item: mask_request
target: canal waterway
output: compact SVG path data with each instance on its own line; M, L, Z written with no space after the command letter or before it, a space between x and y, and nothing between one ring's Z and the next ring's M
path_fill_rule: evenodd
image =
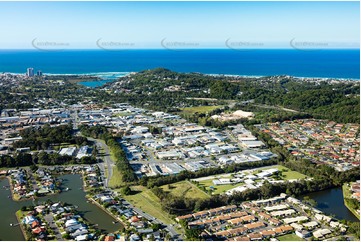
M113 224L114 219L100 208L92 203L88 203L85 197L86 194L82 188L83 183L81 175L77 174L67 174L59 177L64 180L63 181L62 187L68 187L70 191L63 192L59 194L44 197L37 199L34 201L30 200L22 201L13 201L9 196L11 197L11 191L3 188L9 186L9 182L8 179L0 179L0 240L8 240L12 241L17 240L25 240L19 226L10 227L11 223L15 224L18 222L14 213L23 206L37 205L37 204L49 199L55 202L60 201L78 206L77 210L81 213L83 217L93 224L97 224L99 229L105 230L110 233L122 228L119 223Z

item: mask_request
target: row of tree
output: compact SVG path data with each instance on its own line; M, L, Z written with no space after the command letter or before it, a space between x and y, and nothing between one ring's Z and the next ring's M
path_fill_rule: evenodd
M114 137L108 130L105 126L95 126L81 125L79 128L83 135L92 137L92 138L104 140L109 147L113 155L116 159L115 161L116 165L116 169L118 170L121 175L122 182L127 183L131 183L137 181L137 178L133 170L130 165L125 152L118 141L122 137L116 136L118 137Z
M117 138L111 137L113 138L107 138L106 143L109 147L112 153L116 159L116 167L121 174L121 176L122 182L127 183L137 182L137 177L134 173L133 169L131 167L124 151L118 141Z

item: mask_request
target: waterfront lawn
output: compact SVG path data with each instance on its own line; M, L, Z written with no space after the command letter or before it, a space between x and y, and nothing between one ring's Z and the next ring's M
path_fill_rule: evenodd
M304 240L300 238L296 235L294 233L285 235L283 235L275 238L278 239L280 241L304 241Z
M214 110L218 108L220 108L223 106L198 106L194 107L187 107L182 109L182 112L185 113L191 114L198 113L206 113Z
M23 211L19 210L16 212L16 216L19 222L21 222L23 218L24 218L27 213L29 213L29 211Z
M174 222L171 218L169 214L163 211L161 207L161 202L159 198L150 190L145 187L141 186L133 186L131 187L132 191L132 195L123 195L124 199L125 199L136 207L140 208L140 209L154 217L158 218L158 219L167 224L173 224Z
M161 188L165 191L170 193L175 196L181 197L192 198L197 198L204 199L209 198L209 195L203 191L199 189L196 185L188 181L183 181L175 183L161 186Z
M20 201L21 199L20 195L16 193L12 192L12 199L15 201Z

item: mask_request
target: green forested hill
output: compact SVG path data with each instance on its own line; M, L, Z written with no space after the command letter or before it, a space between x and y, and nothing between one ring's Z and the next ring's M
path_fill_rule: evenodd
M286 76L266 77L255 78L255 77L213 76L196 73L178 73L166 69L158 68L156 69L143 71L136 74L121 78L116 82L108 84L107 88L117 91L119 98L141 106L145 105L151 108L158 109L181 108L186 106L215 104L214 101L202 100L195 100L191 98L213 98L217 99L216 104L221 104L226 100L233 100L237 102L252 100L256 103L279 106L311 114L315 117L324 118L342 122L359 122L359 109L360 101L359 96L360 86L358 81L314 80L309 79L307 80Z

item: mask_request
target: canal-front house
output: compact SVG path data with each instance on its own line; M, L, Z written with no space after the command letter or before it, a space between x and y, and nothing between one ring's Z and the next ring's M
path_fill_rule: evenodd
M24 223L22 224L31 225L33 222L38 221L32 214L28 214L28 215L24 217L22 222Z

